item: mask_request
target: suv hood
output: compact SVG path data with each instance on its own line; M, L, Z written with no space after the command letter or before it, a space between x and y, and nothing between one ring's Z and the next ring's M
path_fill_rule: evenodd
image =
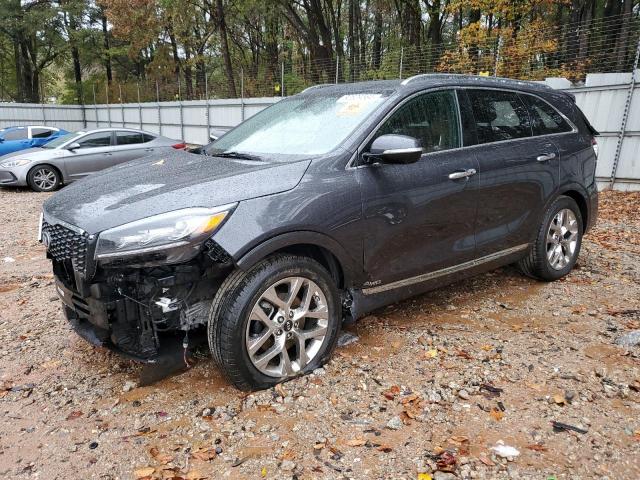
M192 154L182 151L168 151L142 158L105 170L64 188L44 203L44 215L79 227L90 234L157 214L190 207L214 207L252 198L283 192L294 188L300 181L311 160L284 163L224 158Z

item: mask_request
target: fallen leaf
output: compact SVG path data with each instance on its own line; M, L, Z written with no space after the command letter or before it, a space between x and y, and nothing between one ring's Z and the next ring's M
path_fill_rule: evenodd
M393 450L392 447L386 444L383 444L378 446L377 450L382 452L387 453L391 452Z
M456 353L457 356L470 360L473 358L469 353L463 350L458 350Z
M553 399L556 404L561 405L565 405L567 401L564 395L565 394L557 393L553 395Z
M274 389L277 394L284 398L288 395L282 384L277 384Z
M184 476L185 480L205 480L207 477L200 472L196 470L191 470Z
M532 445L527 445L526 448L535 451L542 452L547 451L547 449L544 445L538 444L530 444Z
M455 466L457 461L454 454L448 451L443 451L439 456L438 461L437 459L436 464L439 470L447 472L451 472L455 470Z
M430 474L426 473L418 473L417 480L432 480L432 476Z
M207 449L197 450L191 453L192 458L203 461L209 461L215 458L217 454L216 455L215 449L211 448L212 449Z
M267 475L267 471L266 467L262 467L261 472L261 477L265 478Z
M478 458L484 464L488 466L495 466L495 463L491 460L484 454L480 454Z
M346 445L354 447L362 446L366 444L367 440L363 438L353 438L355 439L351 439L346 442L345 441Z
M504 412L496 408L493 408L490 412L491 417L495 419L493 420L500 421L504 416Z
M438 353L438 350L433 348L428 350L424 353L425 358L433 358L437 357Z
M400 392L400 387L397 385L393 385L388 389L382 392L383 395L386 399L391 400L395 399L395 398Z
M155 468L153 467L145 467L134 470L134 475L136 479L139 479L151 476L155 472Z
M82 416L84 412L80 411L71 411L66 418L66 420L73 420L78 418Z

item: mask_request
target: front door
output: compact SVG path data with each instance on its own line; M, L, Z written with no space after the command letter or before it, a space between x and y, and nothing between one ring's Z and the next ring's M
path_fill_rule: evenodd
M370 286L409 278L471 260L475 254L474 227L477 204L475 197L478 182L476 158L462 148L459 115L454 90L439 90L420 94L409 99L390 116L377 131L372 140L383 134L401 134L418 138L422 143L424 155L414 164L373 164L357 168L362 193L364 221L366 225L364 240L364 263Z
M559 151L553 142L546 136L533 136L530 115L521 95L515 92L484 89L467 89L466 93L474 117L478 146L473 149L477 155L479 166L477 199L478 205L476 232L478 257L518 247L525 248L539 228L540 218L547 202L558 186L559 178ZM465 101L463 92L461 102Z
M65 166L69 178L76 180L94 172L113 166L112 130L87 134L76 141L81 146L73 151L69 151L65 156Z

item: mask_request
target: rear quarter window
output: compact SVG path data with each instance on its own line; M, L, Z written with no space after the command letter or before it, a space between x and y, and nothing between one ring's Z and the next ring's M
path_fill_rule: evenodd
M532 130L534 135L543 135L570 132L574 129L571 126L559 112L547 102L537 97L531 95L523 94L522 97L529 110L532 124Z

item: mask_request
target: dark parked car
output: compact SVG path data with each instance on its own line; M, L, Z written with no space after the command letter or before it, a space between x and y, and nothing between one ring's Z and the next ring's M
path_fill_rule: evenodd
M318 86L276 103L233 129L197 155L178 150L131 162L92 176L56 194L45 203L40 235L48 250L66 315L77 332L88 340L150 363L182 339L187 349L190 331L206 329L214 360L232 383L243 389L264 388L319 367L331 355L342 323L353 321L373 310L455 280L515 262L524 273L547 282L567 275L577 260L583 235L597 217L595 132L568 94L528 82L453 75L421 75L406 80Z

